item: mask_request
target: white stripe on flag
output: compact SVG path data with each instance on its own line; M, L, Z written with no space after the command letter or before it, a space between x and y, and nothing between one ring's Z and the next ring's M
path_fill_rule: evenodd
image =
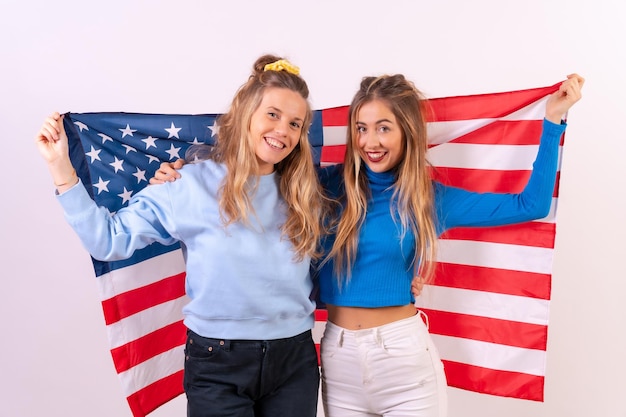
M440 239L437 257L437 261L447 263L460 264L537 273L550 274L553 262L553 249L549 248L535 247L498 243L445 239Z
M320 321L316 320L312 329L312 337L315 343L318 344L320 343L325 329L326 323L326 321Z
M549 305L549 300L505 294L456 288L432 285L426 285L417 299L417 305L422 308L447 312L486 317L503 320L542 325L548 325Z
M545 115L545 106L550 96L546 95L546 96L520 109L501 118L499 120L510 121L539 120L543 120Z
M444 144L488 125L497 120L498 119L474 119L470 120L431 122L427 123L428 141L429 145L439 145Z
M429 149L428 154L428 159L431 164L437 167L445 167L482 170L503 170L507 171L522 170L532 170L534 162L537 156L538 145L501 145L479 144L455 143L447 143ZM563 150L559 147L559 153Z
M180 345L170 350L155 356L119 374L118 374L125 394L128 396L153 383L159 380L182 370L184 365L184 345Z
M432 338L442 358L446 360L473 365L486 368L541 376L545 375L546 352L542 350L528 349L480 341L433 334Z
M159 304L111 324L107 326L110 342L110 348L113 349L126 344L170 324L178 322L183 318L182 313L182 308L189 302L189 298L185 295L174 300Z
M323 126L323 146L346 145L347 130L347 126Z
M499 170L530 170L537 154L538 145L496 145L453 143L447 143L429 149L428 154L428 159L433 166L440 167L446 167L470 169Z
M186 270L181 250L179 249L146 260L134 265L120 268L98 277L98 284L102 300L108 299L125 292L151 284L165 278L179 274Z

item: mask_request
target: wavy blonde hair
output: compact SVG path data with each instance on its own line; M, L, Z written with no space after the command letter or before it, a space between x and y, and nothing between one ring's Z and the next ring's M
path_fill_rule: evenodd
M250 215L255 215L251 203L251 197L256 190L259 181L251 184L250 179L257 175L259 168L253 141L249 133L252 116L260 104L266 90L272 88L283 88L299 93L305 101L307 110L298 143L289 155L274 167L280 179L279 188L287 208L287 218L282 228L282 232L292 243L298 260L302 260L304 256L310 256L315 259L321 255L319 241L322 231L321 221L324 215L324 206L321 189L313 162L313 157L308 136L308 129L312 119L308 87L303 78L287 71L264 70L265 65L282 59L272 55L264 55L257 59L247 82L239 88L231 104L229 111L218 119L219 131L212 158L226 165L227 174L222 185L219 204L223 222L226 226L237 221L249 224Z
M426 154L428 148L427 139L426 114L428 110L427 101L419 90L401 74L363 78L358 91L354 97L349 109L349 127L347 135L347 148L344 166L345 200L342 214L336 226L336 239L329 254L335 261L335 275L341 279L349 280L358 249L358 235L367 213L367 202L370 195L369 185L364 168L365 163L360 157L358 144L357 119L359 111L364 104L377 100L385 103L395 116L401 128L404 151L404 156L395 169L395 179L390 208L393 217L399 220L402 227L402 238L408 229L415 235L416 247L412 264L416 273L429 281L433 275L437 240L434 206L434 191ZM397 205L397 214L392 210Z

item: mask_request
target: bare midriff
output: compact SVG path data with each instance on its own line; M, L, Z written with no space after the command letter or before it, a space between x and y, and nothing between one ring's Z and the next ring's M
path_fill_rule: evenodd
M398 306L374 308L347 307L331 305L327 305L328 316L328 320L334 324L349 330L358 330L376 327L414 316L416 313L416 307L411 304L403 306Z

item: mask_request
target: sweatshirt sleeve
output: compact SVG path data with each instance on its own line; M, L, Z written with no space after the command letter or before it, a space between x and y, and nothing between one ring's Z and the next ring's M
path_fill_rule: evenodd
M558 165L559 147L562 134L566 127L565 123L558 125L544 119L542 134L538 151L530 177L523 191L518 194L478 193L444 185L439 183L435 183L435 204L439 233L454 227L480 227L505 225L519 223L546 217L550 210Z
M91 199L81 181L77 185L56 197L63 208L66 220L77 234L86 250L97 260L106 261L122 260L131 257L134 251L145 247L152 243L157 242L167 245L177 242L173 232L175 228L171 220L171 206L169 198L169 187L161 185L152 187L147 187L130 200L129 205L112 214L105 207L100 207Z

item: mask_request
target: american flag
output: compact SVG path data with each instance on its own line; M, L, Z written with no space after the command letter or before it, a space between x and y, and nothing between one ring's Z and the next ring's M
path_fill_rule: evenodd
M453 229L442 236L435 281L418 298L417 306L428 314L430 330L444 362L449 385L476 392L541 401L543 397L552 259L555 234L556 186L550 215L544 219L515 226L475 229ZM179 245L165 247L154 243L124 262L102 262L93 260L114 364L133 415L143 417L182 393L183 353L185 334L181 310L187 299L184 291L185 267ZM556 90L556 86L502 93L432 99L433 116L429 122L429 158L434 167L433 174L439 181L477 191L519 192L527 181L537 151L547 95ZM130 198L146 186L162 161L171 161L184 156L192 144L212 144L217 132L216 115L179 115L123 113L67 113L64 121L70 142L70 155L80 177L97 204L105 206L113 213L127 204ZM343 162L348 106L315 111L310 136L317 164L323 165ZM326 322L326 310L317 310L314 337L318 344Z

